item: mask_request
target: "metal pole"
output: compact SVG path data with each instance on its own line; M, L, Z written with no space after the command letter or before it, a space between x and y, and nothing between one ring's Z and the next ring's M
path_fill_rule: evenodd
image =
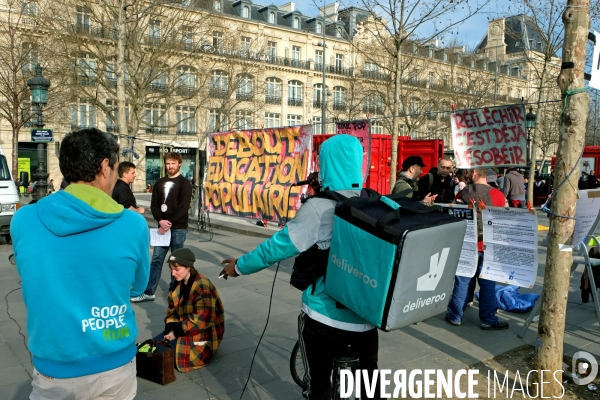
M323 134L327 133L326 130L326 37L325 33L326 29L325 0L323 0L323 17L324 15L322 31L323 47L323 59L322 68L323 66L322 75L322 101L321 108L322 130Z
M46 171L46 158L45 143L38 143L37 148L38 167L36 172L32 174L35 184L35 190L32 196L34 200L39 200L47 195L47 181L48 175ZM42 105L38 103L34 103L37 113L36 128L43 129L44 127L42 112Z
M594 124L593 144L595 147L596 145L596 134L597 130L598 114L598 92L599 91L595 90L595 94L594 99L595 105Z
M494 83L495 81L494 88L494 106L496 106L497 96L498 72L498 45L496 45L495 50L496 54L495 69L495 74Z
M530 170L531 168L531 154L530 147L531 137L530 139L531 132L531 128L528 128L527 139L527 147L526 152L527 150L526 159L526 164L528 169ZM531 182L528 184L532 184Z

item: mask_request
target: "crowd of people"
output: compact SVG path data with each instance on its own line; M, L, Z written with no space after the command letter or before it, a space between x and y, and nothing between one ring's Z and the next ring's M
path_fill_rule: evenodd
M163 328L153 339L167 341L174 349L176 369L183 372L205 367L216 353L224 337L224 308L217 290L210 280L196 269L196 255L185 244L188 226L188 211L192 195L192 184L180 174L182 156L174 151L164 155L166 175L145 189L151 195L150 210L157 224L158 235L169 235L168 245L155 247L149 256L150 236L147 223L130 187L136 176L136 166L129 162L118 163L118 145L114 137L97 129L86 129L67 134L60 145L59 166L67 186L16 213L10 228L17 266L22 279L24 301L27 308L27 327L34 368L32 399L92 398L133 399L137 390L135 358L137 327L131 303L155 301L165 259L171 272ZM306 368L304 396L309 399L331 399L331 373L335 348L351 345L359 359L359 368L371 372L378 367L378 330L347 307L342 307L325 293L322 275L302 295L302 306L298 321L298 339ZM422 177L422 169L426 167L421 156L410 156L404 160L393 193L425 204L482 202L487 205L522 207L525 201L526 180L517 168L511 168L504 174L485 168L454 171L452 159L444 157ZM294 219L246 255L225 257L221 274L225 279L254 274L281 260L309 254L319 263L327 259L332 232L335 200L314 197L300 207ZM363 148L358 139L348 135L336 135L323 143L319 153L320 172L311 175L314 184L347 197L361 197ZM479 278L479 271L474 278L456 277L445 320L453 326L461 325L465 309L472 300L477 279L480 287L479 314L482 331L508 329L508 323L496 318L495 282ZM536 176L534 193L551 190L552 181ZM478 272L483 266L482 227L478 226ZM38 257L36 250L41 239L49 247L43 258Z

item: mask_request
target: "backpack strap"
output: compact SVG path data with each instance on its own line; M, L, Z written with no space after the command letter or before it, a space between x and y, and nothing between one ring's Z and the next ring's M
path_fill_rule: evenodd
M433 184L433 180L434 178L432 173L428 173L428 191L429 193Z
M323 198L336 201L336 202L340 202L345 200L348 198L347 197L337 192L329 190L323 190L316 194L317 195L310 197L313 198Z
M375 225L378 229L382 229L388 224L393 221L401 219L401 210L406 210L412 213L419 214L428 214L432 212L437 212L441 210L441 206L435 205L431 206L425 206L424 208L420 209L405 207L402 206L396 210L388 213L383 216L377 221Z

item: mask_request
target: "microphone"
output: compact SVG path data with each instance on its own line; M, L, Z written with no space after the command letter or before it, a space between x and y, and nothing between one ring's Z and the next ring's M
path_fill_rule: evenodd
M302 180L304 181L299 181L295 183L294 183L290 186L300 186L310 184L310 181L312 180Z

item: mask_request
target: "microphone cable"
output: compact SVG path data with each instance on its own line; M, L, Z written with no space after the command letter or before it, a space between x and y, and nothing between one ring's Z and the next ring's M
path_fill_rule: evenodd
M250 379L253 366L254 362L256 356L264 335L268 326L272 305L272 301L274 292L274 288L277 276L281 261L279 261L276 268L271 290L269 302L268 311L266 322L263 330L261 334L254 353L252 358L250 367L247 379L240 395L239 399L241 400L243 396ZM283 226L287 225L288 221L289 201L291 186L289 192L288 192L286 204L288 204L286 211L285 223Z

